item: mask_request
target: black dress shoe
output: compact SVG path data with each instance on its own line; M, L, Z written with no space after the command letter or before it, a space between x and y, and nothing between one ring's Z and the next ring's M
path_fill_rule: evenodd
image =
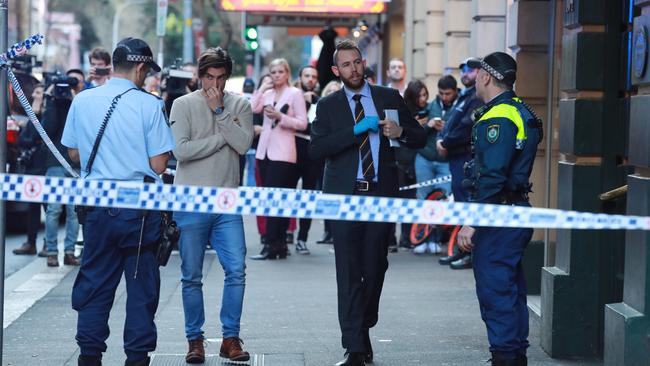
M516 366L527 366L527 359L526 355L518 355L516 358Z
M101 356L95 356L79 355L78 358L78 366L102 366L102 364L101 360L102 360Z
M366 351L364 354L364 360L366 364L374 363L373 362L374 358L374 354L369 334L369 329L364 329L364 346L366 347Z
M322 238L316 242L318 243L316 244L333 244L333 237L331 233L327 231L325 231Z
M364 357L363 353L351 352L350 353L346 353L345 358L345 359L335 364L335 366L365 366Z
M454 254L450 256L445 256L438 259L439 264L442 265L450 265L451 263L460 259L466 255L470 254L459 250Z
M471 269L472 267L472 255L468 255L458 260L451 263L450 266L451 269L459 270L460 269Z
M132 361L126 360L125 365L126 366L149 366L150 364L150 357L147 357L147 358L140 360L136 361Z
M288 251L286 245L287 244L275 245L266 244L263 247L262 251L257 255L249 257L252 260L273 260L277 258L282 259L286 259Z
M496 356L493 352L491 360L491 365L494 366L518 366L519 364L517 360L518 359L506 359Z

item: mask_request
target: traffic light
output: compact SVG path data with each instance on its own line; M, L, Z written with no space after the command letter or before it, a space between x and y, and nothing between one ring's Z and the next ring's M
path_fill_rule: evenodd
M246 26L245 29L244 36L246 43L246 48L247 50L256 51L259 46L258 34L256 26Z

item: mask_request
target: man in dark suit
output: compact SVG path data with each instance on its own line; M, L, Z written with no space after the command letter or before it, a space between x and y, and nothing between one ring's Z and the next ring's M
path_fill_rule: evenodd
M317 106L316 118L312 124L310 152L312 159L326 159L322 192L338 194L398 197L398 176L394 151L389 145L389 138L398 141L401 145L416 149L423 147L427 138L425 132L409 112L397 90L378 86L370 86L364 79L365 62L357 45L351 41L343 41L336 46L332 70L343 82L344 88L320 100ZM346 351L346 358L336 366L354 366L372 362L373 354L368 330L377 323L379 302L385 274L388 267L387 252L390 223L334 221L332 225L334 241L337 276L339 321L342 333L342 344ZM398 110L399 124L386 118L384 112L388 109Z

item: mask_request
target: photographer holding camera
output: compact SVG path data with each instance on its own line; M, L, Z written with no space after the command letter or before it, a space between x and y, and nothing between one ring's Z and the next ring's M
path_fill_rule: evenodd
M126 366L149 366L148 353L155 350L157 339L154 317L158 306L160 283L159 265L156 256L161 230L161 215L134 209L87 207L78 210L83 226L85 244L80 268L72 290L72 306L78 313L76 340L80 349L78 366L101 366L102 355L107 349L106 341L109 335L108 320L117 287L124 275L127 290L126 317L124 328L124 351L126 355ZM113 53L114 75L105 85L82 92L72 102L61 141L67 148L71 160L81 163L81 174L88 180L106 180L138 182L148 179L160 182L159 175L165 170L171 151L175 145L160 99L140 89L150 69L159 72L160 68L153 60L152 51L143 40L127 37L119 42Z
M89 54L89 58L90 66L88 80L90 84L89 87L94 87L104 85L108 79L110 79L112 72L111 65L111 58L109 53L104 48L96 47Z
M62 155L67 157L66 150L61 143L61 139L72 100L80 92L85 88L83 71L76 69L71 69L66 72L65 76L56 74L48 78L50 83L44 95L44 107L42 121L44 129ZM58 267L58 239L59 219L63 211L63 205L58 203L49 203L46 209L45 234L45 243L48 267ZM66 215L64 249L64 265L72 265L76 266L80 264L79 259L74 256L74 247L79 231L79 225L73 205L66 205ZM52 154L48 152L45 159L46 176L63 177L71 177ZM75 170L79 168L79 164L68 160Z

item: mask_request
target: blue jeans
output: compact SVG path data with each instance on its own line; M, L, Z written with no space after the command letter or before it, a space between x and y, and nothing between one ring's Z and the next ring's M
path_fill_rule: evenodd
M58 245L57 241L59 225L59 219L63 209L63 205L54 203L48 203L46 211L45 236L46 249L48 255L56 255L58 252ZM65 205L66 211L66 220L65 227L66 231L64 243L64 252L67 254L74 254L74 245L77 239L79 228L79 224L77 220L77 216L73 205ZM60 166L47 168L46 176L64 177L68 176L65 169Z
M415 165L416 179L418 183L435 178L439 178L450 175L450 171L449 164L446 162L432 161L425 158L419 154L417 154L415 160ZM451 182L447 182L431 186L417 188L417 198L421 200L426 199L427 195L437 188L440 188L444 190L446 195L449 195L451 190Z
M202 327L205 321L204 304L202 286L202 271L206 244L209 242L216 252L225 274L224 286L220 316L223 338L235 337L239 335L245 285L245 263L246 249L242 217L238 215L210 214L175 212L174 218L181 230L180 248L182 279L182 292L185 321L185 332L188 340L195 340L203 337Z

